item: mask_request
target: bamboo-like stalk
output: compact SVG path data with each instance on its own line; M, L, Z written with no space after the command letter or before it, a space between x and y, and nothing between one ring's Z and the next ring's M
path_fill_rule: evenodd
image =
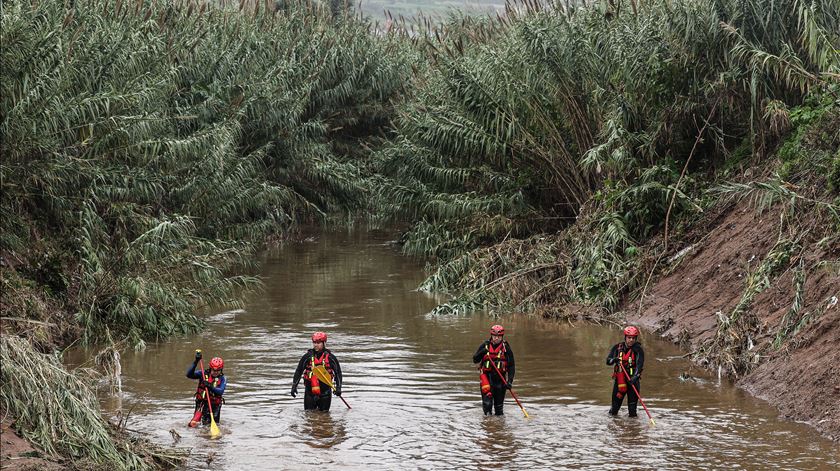
M96 396L89 388L90 377L84 378L85 372L68 373L63 367L58 357L36 352L25 339L4 335L0 337L0 364L0 400L3 410L14 417L19 431L27 438L35 443L48 455L59 455L88 460L97 465L123 469L154 469L158 463L174 466L182 462L186 456L186 451L159 447L148 441L127 436L109 424L102 418Z
M382 52L394 39L373 37L363 19L336 23L325 9L303 1L289 1L282 15L248 4L247 13L226 12L222 22L215 7L172 1L129 4L123 0L76 3L68 12L60 2L16 3L3 7L0 60L3 78L0 105L3 162L0 172L4 193L2 230L24 246L24 231L46 232L66 256L66 268L78 267L78 272L59 275L74 280L70 301L79 308L78 316L87 340L101 339L108 328L121 338L127 336L139 347L145 339L196 330L202 323L194 314L208 305L236 305L242 292L259 286L257 278L232 275L233 267L249 260L253 246L300 223L324 218L326 214L358 210L371 182L361 176L367 150L362 144L376 140L394 112L391 100L403 87L410 71L407 61L391 62Z

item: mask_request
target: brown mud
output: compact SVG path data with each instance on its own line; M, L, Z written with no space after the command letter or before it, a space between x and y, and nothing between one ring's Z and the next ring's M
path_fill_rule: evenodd
M12 419L0 410L0 444L0 469L5 470L17 470L22 471L26 470L49 471L68 469L61 464L55 461L46 458L26 440L18 435L12 427Z
M836 261L840 259L840 247L835 245L818 249L811 243L771 280L771 285L755 297L750 311L759 320L759 331L753 342L762 359L750 372L735 379L736 385L776 407L784 418L809 424L831 439L840 441L840 377L836 372L840 361L840 304L840 276L836 267L815 265L821 260ZM744 293L747 275L758 266L777 241L780 233L780 214L778 210L760 212L746 202L733 204L707 217L697 240L674 248L675 252L688 249L681 258L672 262L666 275L651 283L644 298L641 313L638 301L627 304L628 321L655 332L693 352L716 336L718 313L730 314ZM801 312L812 314L812 320L777 349L771 345L786 313L790 310L795 296L794 267L800 257L804 259L804 265L816 268L807 272Z

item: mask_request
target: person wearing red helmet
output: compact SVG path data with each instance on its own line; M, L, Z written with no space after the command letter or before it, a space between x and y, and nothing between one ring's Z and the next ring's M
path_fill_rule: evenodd
M212 358L209 363L209 367L202 372L195 372L199 362L202 358L202 354L201 350L196 350L194 362L188 369L186 373L186 377L199 380L195 395L195 407L193 419L189 423L189 427L195 427L200 423L206 425L210 423L210 413L207 402L207 394L209 394L212 407L213 416L217 424L220 422L220 411L223 400L223 396L226 385L226 379L223 372L224 362L222 358L218 357Z
M503 340L505 329L500 325L493 325L490 330L490 338L481 344L473 357L473 361L480 371L480 379L483 410L486 416L492 414L495 407L495 415L503 415L504 400L507 389L511 389L515 374L515 365L513 352L508 342ZM507 385L499 374L504 375Z
M640 389L640 378L644 365L644 351L637 339L639 335L639 329L634 326L627 326L624 330L624 341L617 344L612 347L606 359L606 364L614 366L613 378L615 378L612 396L612 404L609 414L614 416L618 414L625 395L627 396L627 404L630 417L637 417L636 413L638 398L637 393ZM619 361L624 368L619 367ZM635 390L629 384L635 385Z
M326 348L327 334L319 331L312 335L313 348L308 350L301 358L295 372L290 394L293 398L297 396L297 386L302 376L305 381L304 410L317 410L326 411L330 409L332 393L331 389L325 385L321 385L318 379L312 370L319 365L323 365L332 377L332 381L335 388L335 395L341 396L343 378L339 361L331 351Z

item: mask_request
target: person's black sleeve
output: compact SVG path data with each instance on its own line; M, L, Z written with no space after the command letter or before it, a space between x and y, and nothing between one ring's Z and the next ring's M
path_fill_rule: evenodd
M636 369L635 376L640 376L643 370L644 366L644 350L640 345L638 348L636 360Z
M339 361L334 355L330 355L330 360L334 375L334 386L337 391L341 391L343 382L343 376Z
M296 387L300 380L307 363L309 360L309 352L306 352L301 358L294 374L292 388Z
M192 379L200 379L201 375L195 372L198 362L196 361L197 362L193 362L186 372L186 377Z
M617 355L617 345L613 345L606 359L606 364L608 365L612 365L615 363L615 359Z
M486 342L485 342L481 344L476 352L473 357L473 363L480 363L484 356L487 351L486 344Z
M509 344L505 342L507 362L507 379L508 383L512 385L514 380L515 374L515 365L514 354Z

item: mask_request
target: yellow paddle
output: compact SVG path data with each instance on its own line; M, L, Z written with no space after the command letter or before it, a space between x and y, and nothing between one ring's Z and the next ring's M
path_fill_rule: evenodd
M319 381L326 384L334 393L336 389L332 381L331 375L328 372L323 365L318 365L313 368L313 374L317 377ZM344 403L349 409L353 409L351 407L343 397L338 396Z
M210 400L210 393L206 386L205 389L208 408L211 420L210 431L211 438L217 438L221 436L221 432L215 421L211 403ZM200 366L203 377L206 382L208 379L204 373L203 360L200 360Z

